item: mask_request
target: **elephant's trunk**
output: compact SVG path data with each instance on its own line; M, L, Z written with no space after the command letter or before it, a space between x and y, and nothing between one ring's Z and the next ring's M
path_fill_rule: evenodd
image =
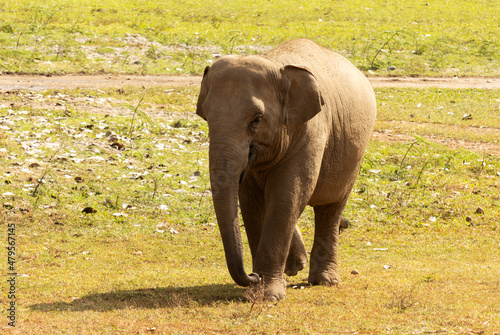
M238 221L238 190L240 178L248 163L248 149L237 150L229 148L226 143L218 143L211 138L210 150L209 151L210 175L214 207L223 243L228 269L232 278L238 285L246 287L259 282L259 276L256 274L247 275L244 268L243 261L243 249L240 229Z

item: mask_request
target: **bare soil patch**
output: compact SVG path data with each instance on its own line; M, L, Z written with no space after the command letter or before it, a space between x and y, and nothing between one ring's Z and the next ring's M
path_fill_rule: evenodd
M148 76L132 75L76 75L54 76L18 75L0 75L0 90L23 90L27 89L32 90L57 89L97 89L113 87L141 86L148 87L168 87L198 85L201 83L201 77L197 76Z
M480 89L500 89L500 78L468 77L459 78L459 77L436 78L428 77L369 77L370 82L374 88L392 87L397 88L440 88L463 89L471 89L475 88Z
M150 87L154 86L167 87L199 85L201 81L201 76L161 76L119 75L76 75L54 76L24 75L0 75L0 90L8 90L25 89L36 90L51 89L100 88L115 87L138 86ZM487 78L469 77L459 78L403 77L369 77L372 86L376 88L388 87L405 88L431 87L438 88L470 88L493 89L500 89L500 78Z

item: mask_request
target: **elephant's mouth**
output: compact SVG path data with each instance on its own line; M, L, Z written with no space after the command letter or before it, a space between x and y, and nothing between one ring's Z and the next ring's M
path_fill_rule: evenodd
M239 183L240 184L243 182L250 168L252 162L255 158L256 154L256 151L254 145L250 145L249 150L248 159L248 163L246 167L240 176Z

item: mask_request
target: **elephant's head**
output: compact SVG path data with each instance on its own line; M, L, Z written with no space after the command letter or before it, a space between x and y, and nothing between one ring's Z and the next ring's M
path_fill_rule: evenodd
M210 141L209 157L210 175L214 206L223 242L229 272L236 283L242 286L248 286L259 281L258 274L246 275L243 264L243 251L238 220L238 188L249 169L267 169L285 155L291 137L295 132L299 132L303 124L320 112L323 102L317 82L309 70L303 67L289 65L281 67L266 58L255 56L247 57L227 56L220 59L205 70L197 105L197 114L208 122Z

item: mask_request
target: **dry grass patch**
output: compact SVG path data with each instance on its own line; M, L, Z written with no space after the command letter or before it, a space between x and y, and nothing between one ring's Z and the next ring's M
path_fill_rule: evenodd
M245 289L234 286L228 273L212 207L208 174L206 124L192 115L196 93L194 88L162 89L140 92L131 90L41 92L35 98L28 92L1 93L0 99L0 222L5 234L9 223L16 223L17 263L17 327L13 329L1 323L2 330L25 334L115 334L119 333L158 334L214 334L411 333L500 333L499 280L500 245L498 239L500 208L500 160L498 156L447 147L418 136L409 128L402 132L410 141L373 140L370 144L345 214L353 225L341 234L340 253L341 285L335 288L311 287L306 284L308 268L288 281L287 296L284 302L272 305L255 298L254 303L244 301ZM384 113L411 108L396 93L380 90L377 95L387 104L381 108L379 127L389 124ZM311 247L313 234L312 211L307 208L299 222L307 248ZM79 101L84 98L107 102L88 110ZM4 315L9 301L3 293L0 300ZM246 268L250 268L250 253L245 245ZM478 104L478 114L490 105ZM2 280L0 290L5 293L8 285ZM474 140L455 133L460 140ZM29 105L32 98L37 99L37 105ZM435 109L423 106L428 114ZM416 98L421 91L411 92ZM88 207L94 211L81 212Z

